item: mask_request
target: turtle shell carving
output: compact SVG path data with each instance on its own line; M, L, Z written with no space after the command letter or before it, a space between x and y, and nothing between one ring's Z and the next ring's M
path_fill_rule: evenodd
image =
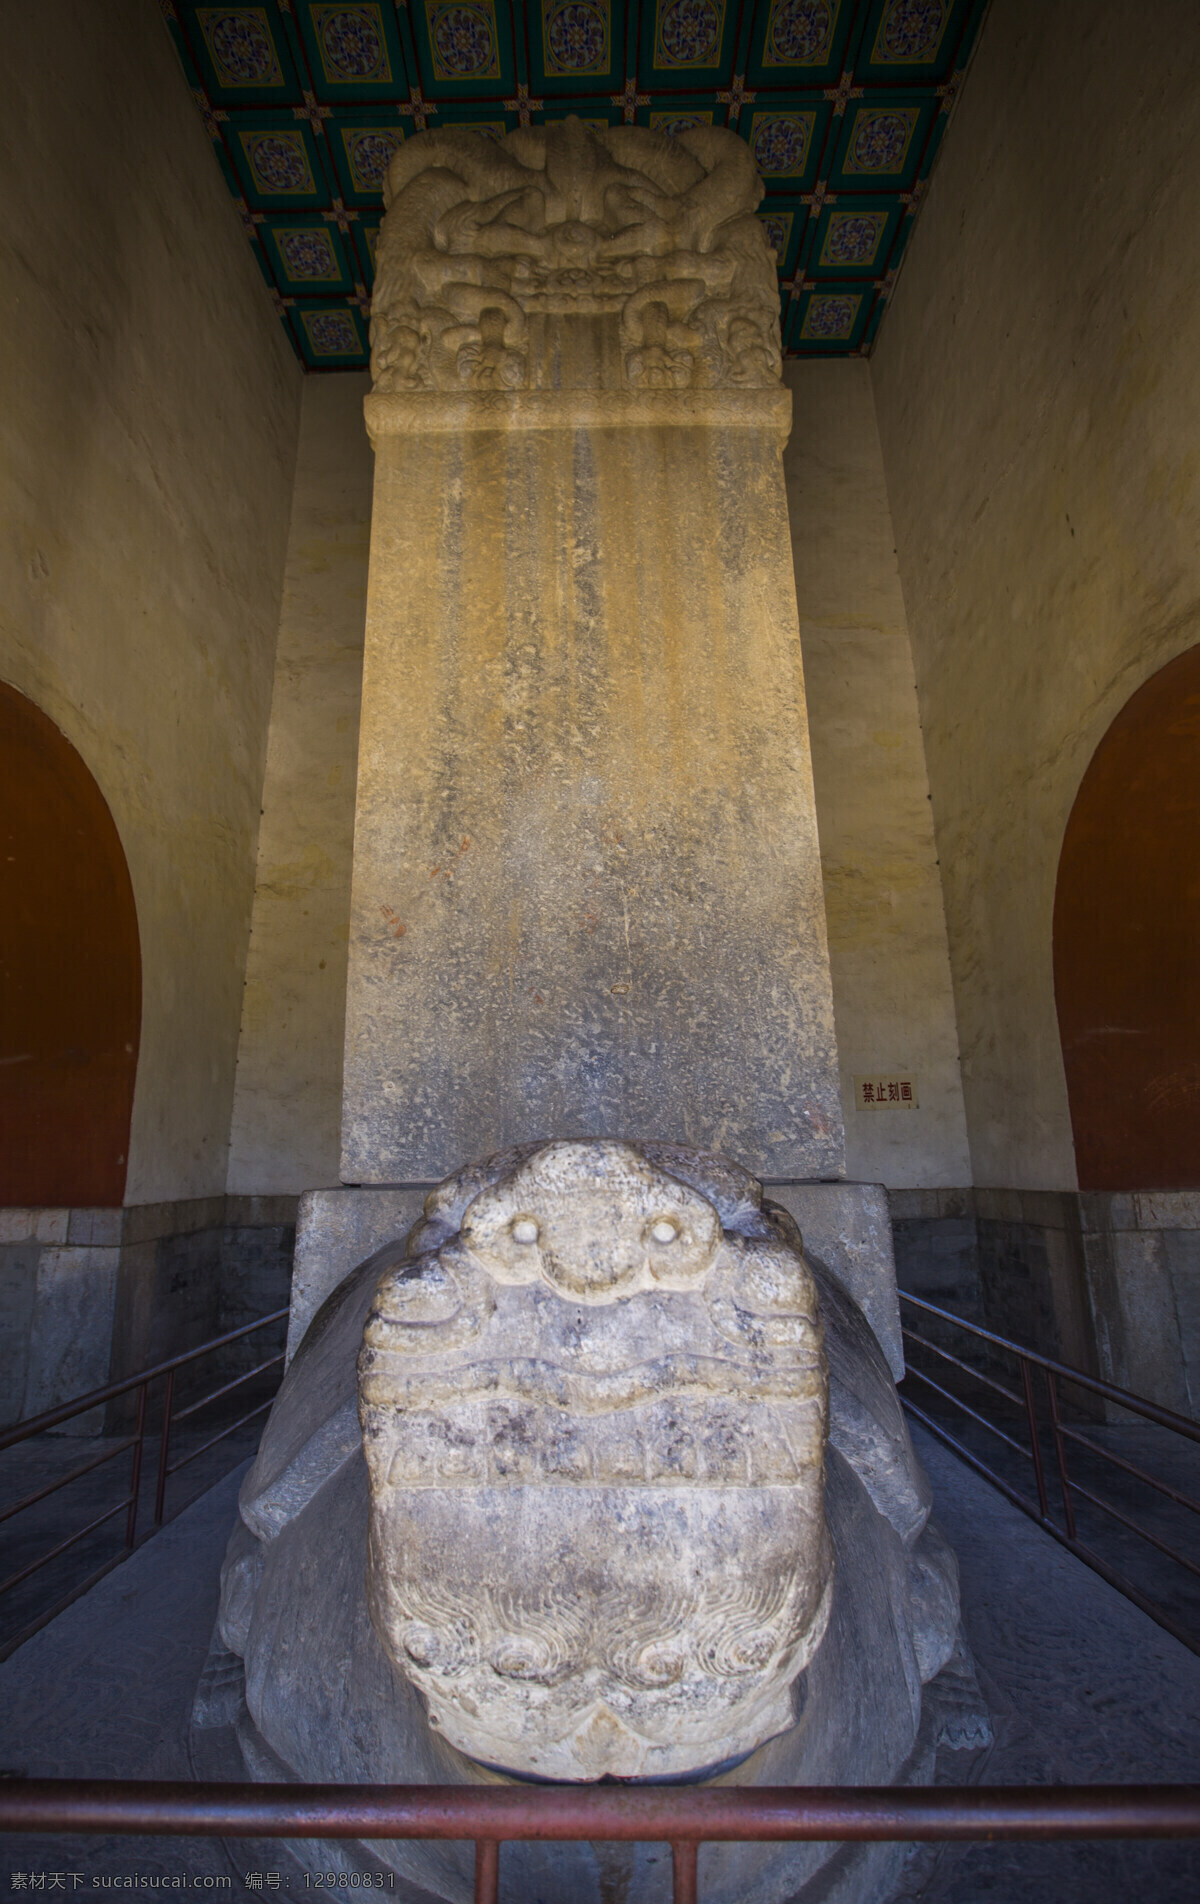
M668 1143L603 1141L528 1144L457 1172L430 1194L418 1225L345 1279L313 1320L274 1404L225 1561L219 1629L223 1645L245 1662L237 1749L253 1777L360 1783L668 1778L771 1784L877 1784L932 1775L922 1690L960 1646L955 1560L928 1517L930 1501L882 1351L852 1297L803 1247L794 1223L730 1160ZM509 1845L504 1852L511 1896L575 1904L650 1904L661 1888L653 1848ZM705 1897L828 1898L830 1846L723 1845L705 1851ZM399 1842L297 1846L313 1870L393 1871L412 1896L468 1904L469 1847ZM839 1856L838 1904L884 1896L895 1848L867 1845Z

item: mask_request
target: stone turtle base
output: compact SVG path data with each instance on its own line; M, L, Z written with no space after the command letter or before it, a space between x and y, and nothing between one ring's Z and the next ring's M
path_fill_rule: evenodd
M654 1886L665 1904L670 1895L671 1857L666 1845L550 1845L513 1847L501 1856L500 1904L577 1904L580 1897L593 1896L599 1904L622 1904L634 1873ZM298 1776L263 1739L246 1709L244 1665L215 1632L192 1709L188 1748L193 1774L199 1781L300 1783ZM903 1785L974 1783L986 1765L993 1743L992 1729L966 1637L962 1633L953 1656L941 1673L924 1688L921 1724L914 1750L895 1783ZM232 1864L293 1877L293 1891L316 1875L346 1878L346 1889L375 1890L401 1904L471 1904L472 1847L464 1845L453 1885L433 1891L402 1875L360 1840L240 1840L225 1846ZM752 1894L755 1904L900 1904L923 1895L937 1862L940 1846L843 1845L798 1889L788 1888L785 1870L768 1874ZM787 1864L778 1847L764 1847L764 1861ZM705 1852L700 1853L700 1896L705 1896ZM590 1866L587 1889L580 1890L581 1865ZM538 1853L539 1872L530 1871L529 1851Z

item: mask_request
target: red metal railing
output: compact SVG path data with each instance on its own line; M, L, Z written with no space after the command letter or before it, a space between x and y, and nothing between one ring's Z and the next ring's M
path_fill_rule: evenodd
M674 1866L674 1904L697 1904L697 1856L704 1842L1049 1840L1200 1837L1200 1785L912 1788L700 1788L692 1786L363 1786L32 1780L0 1784L0 1831L277 1838L475 1840L475 1904L497 1904L500 1846L508 1840L669 1842Z
M168 1478L269 1409L273 1394L175 1461L170 1459L173 1432L180 1424L284 1361L283 1350L179 1410L175 1408L176 1378L180 1370L287 1317L286 1307L122 1380L112 1382L0 1432L0 1452L136 1390L136 1414L132 1432L0 1510L0 1524L127 1452L131 1457L129 1488L118 1502L0 1582L0 1598L122 1513L126 1514L122 1549L76 1583L0 1646L1 1661L125 1558L164 1523ZM159 1441L152 1526L139 1537L138 1523L146 1441L156 1432ZM163 1381L161 1420L153 1431L148 1425L148 1406L152 1384Z
M1200 1634L1189 1629L1078 1537L1075 1498L1083 1499L1200 1580L1200 1565L1085 1485L1069 1471L1068 1446L1074 1444L1199 1516L1200 1501L1112 1450L1064 1418L1059 1384L1064 1381L1200 1445L1200 1424L1134 1394L1011 1341L902 1290L900 1302L1015 1358L1019 1364L1020 1393L912 1328L903 1328L905 1342L928 1352L1023 1413L1029 1443L1018 1440L909 1360L905 1378L918 1382L1031 1464L1036 1498L1023 1493L981 1459L939 1421L905 1396L904 1403L910 1414L1039 1525L1191 1650L1200 1655ZM1052 1513L1035 1391L1034 1370L1040 1371L1045 1387L1050 1445L1061 1506L1061 1521Z

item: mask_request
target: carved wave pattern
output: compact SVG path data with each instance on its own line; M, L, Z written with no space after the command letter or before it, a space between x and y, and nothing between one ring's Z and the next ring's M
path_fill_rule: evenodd
M411 1411L444 1406L473 1397L505 1394L525 1402L592 1417L635 1406L651 1397L722 1394L745 1400L803 1402L821 1394L823 1376L817 1359L784 1366L750 1366L710 1355L683 1351L632 1367L600 1374L565 1368L537 1358L499 1358L407 1374L403 1365L379 1368L377 1358L365 1352L360 1365L360 1395L367 1404ZM766 1327L787 1327L791 1317L767 1319ZM730 1302L731 1327L737 1327L737 1308Z
M547 1687L594 1670L637 1693L663 1691L682 1679L735 1680L768 1672L803 1638L812 1638L805 1582L781 1578L715 1594L679 1589L640 1599L616 1591L590 1606L585 1620L578 1601L544 1587L529 1593L487 1591L460 1601L443 1586L435 1588L426 1580L393 1579L388 1585L389 1623L409 1669L448 1681L483 1667L501 1678Z
M380 1277L359 1354L358 1399L370 1494L368 1589L372 1621L390 1658L428 1697L430 1725L472 1758L549 1777L633 1776L722 1760L751 1749L792 1722L791 1682L819 1645L828 1613L832 1562L823 1508L827 1373L815 1281L797 1246L762 1208L759 1187L730 1163L676 1147L565 1140L474 1168L432 1196L406 1247L424 1253Z

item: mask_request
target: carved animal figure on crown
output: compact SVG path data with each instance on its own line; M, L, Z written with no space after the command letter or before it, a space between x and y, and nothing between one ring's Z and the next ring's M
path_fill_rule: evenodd
M929 1519L929 1497L880 1347L847 1291L805 1259L796 1226L729 1160L672 1144L599 1141L528 1144L455 1174L429 1196L422 1222L344 1281L313 1320L274 1406L225 1562L220 1623L224 1645L246 1663L240 1746L254 1776L373 1782L702 1778L744 1783L877 1783L928 1776L935 1729L921 1690L948 1666L959 1639L954 1559ZM712 1901L826 1895L849 1903L876 1897L894 1849L863 1846L829 1873L829 1846L708 1848L703 1894ZM511 1846L505 1852L511 1898L640 1904L656 1896L652 1847ZM471 1877L460 1846L400 1843L339 1851L351 1869L391 1869L419 1898L467 1899Z
M561 352L532 352L530 322L553 326L573 318L612 319L626 384L664 388L767 385L780 380L779 295L771 253L755 211L763 189L747 145L728 129L698 126L673 137L626 125L593 131L571 117L561 125L519 129L498 142L465 130L428 131L402 144L388 168L371 323L373 384L378 392L480 388L565 387ZM502 378L480 348L507 352ZM663 369L652 352L670 357Z

